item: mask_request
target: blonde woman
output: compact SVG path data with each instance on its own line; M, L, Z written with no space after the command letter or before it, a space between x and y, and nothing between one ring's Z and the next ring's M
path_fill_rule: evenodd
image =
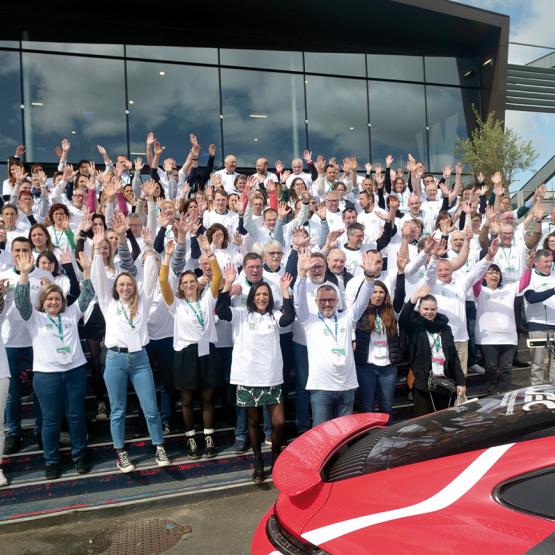
M135 278L129 272L122 272L116 278L112 288L108 278L102 252L105 241L103 230L99 230L93 237L94 256L91 277L106 324L105 345L107 352L104 378L111 406L110 422L112 439L117 453L116 465L124 473L133 471L135 467L129 459L124 443L127 394L127 385L130 380L136 392L146 420L151 441L156 448L155 457L156 463L162 467L170 464L163 445L163 437L162 424L157 405L154 381L145 346L149 341L147 325L150 308L157 282L158 269L152 248L152 239L149 233L145 235L145 257L143 290L139 291Z

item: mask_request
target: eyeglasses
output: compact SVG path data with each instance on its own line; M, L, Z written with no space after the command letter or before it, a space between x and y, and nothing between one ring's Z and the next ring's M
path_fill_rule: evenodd
M337 303L337 298L320 298L322 299L317 299L317 302L321 304L325 304L332 305L336 303Z

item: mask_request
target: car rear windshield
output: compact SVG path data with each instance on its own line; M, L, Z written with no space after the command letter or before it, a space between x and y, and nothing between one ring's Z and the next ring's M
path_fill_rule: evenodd
M373 428L344 447L332 458L324 470L324 480L333 481L478 449L555 434L555 385L549 385L533 386L470 402L463 405L383 428Z

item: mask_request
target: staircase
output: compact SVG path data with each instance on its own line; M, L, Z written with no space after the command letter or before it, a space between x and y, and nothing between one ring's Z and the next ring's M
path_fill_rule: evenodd
M33 435L32 402L24 403L24 448L19 453L5 457L2 467L10 485L0 488L0 525L22 522L77 511L127 505L179 496L200 496L231 489L252 486L251 477L253 465L252 452L237 454L232 451L234 436L232 424L224 419L225 412L218 404L216 411L217 418L214 437L218 455L210 459L202 458L192 461L187 458L184 432L179 430L165 437L165 446L172 463L169 467L159 469L154 460L154 450L146 433L143 420L135 410L128 413L126 424L126 448L137 470L124 475L116 468L114 451L110 440L109 421L96 421L94 417L96 406L94 395L86 397L89 420L89 457L94 467L88 475L78 475L73 467L68 446L62 447L63 474L61 478L53 481L45 481L42 454L37 448ZM394 406L394 421L400 421L412 417L412 403L407 399L408 390L403 380L399 379ZM484 375L468 374L468 397L485 395ZM294 393L289 393L286 404L286 435L288 439L294 438ZM527 384L529 370L515 371L513 381L519 385ZM197 429L200 429L200 406L195 406ZM129 393L130 406L136 405L134 393ZM269 447L264 447L266 462L270 463ZM197 434L201 453L203 445L202 436ZM176 422L181 420L176 413Z

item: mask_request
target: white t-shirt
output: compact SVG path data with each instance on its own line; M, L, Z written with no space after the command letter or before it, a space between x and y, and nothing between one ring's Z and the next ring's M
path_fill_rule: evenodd
M477 345L518 345L518 340L514 312L514 301L519 289L519 283L511 283L493 290L482 285L480 293L476 300L477 311L475 329L475 340Z
M15 289L19 282L20 276L13 268L0 273L0 279L9 279L8 290L5 297L6 306L5 311L5 318L2 324L2 339L6 347L28 347L32 345L32 338L26 325L15 305L14 297ZM30 294L31 304L35 307L38 303L41 291L41 286L40 281L43 277L48 279L51 283L55 282L53 276L48 272L35 267L29 274Z
M239 175L236 171L230 174L229 175L225 169L222 169L215 172L214 171L215 175L221 176L222 180L222 185L224 189L228 194L234 191L234 186L235 178Z
M280 345L279 320L282 315L281 311L274 310L273 313L260 314L256 312L249 313L245 308L237 308L231 307L234 344L230 380L231 384L253 387L266 387L278 385L283 383L283 363Z
M47 314L33 309L30 320L26 321L26 325L32 337L33 356L33 372L64 372L85 365L86 361L81 345L78 330L78 323L83 315L77 301L56 317Z
M551 303L537 302L539 303L531 303L525 302L525 313L527 322L533 322L539 324L555 325L555 309L551 308ZM545 276L539 273L535 270L532 270L531 280L529 285L526 290L531 290L537 292L541 292L555 287L555 272L552 271L549 275Z

